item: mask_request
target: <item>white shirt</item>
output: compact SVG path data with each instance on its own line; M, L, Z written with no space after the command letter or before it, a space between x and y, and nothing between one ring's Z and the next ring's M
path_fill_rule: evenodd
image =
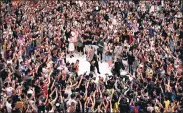
M155 6L153 5L152 5L149 11L149 13L153 12L155 10Z
M10 113L12 110L11 104L7 102L6 101L6 106L8 113Z
M116 19L112 19L112 24L114 25L118 24L117 23Z
M151 112L155 109L153 107L149 106L148 108L147 106L147 111Z
M69 94L68 95L69 100L71 97L70 97L72 93L71 89L69 88L68 87L65 91L65 93Z
M43 68L43 72L45 77L47 78L48 76L48 70L45 68Z
M7 96L10 97L11 97L13 88L12 87L8 87L7 89L6 87Z

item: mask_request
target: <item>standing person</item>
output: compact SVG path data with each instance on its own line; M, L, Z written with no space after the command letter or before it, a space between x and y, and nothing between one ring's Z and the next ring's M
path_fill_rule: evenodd
M83 42L83 40L80 36L78 39L77 45L77 49L79 53L80 56L84 54L83 51L83 45L84 47Z
M98 68L97 69L98 74L100 74L98 60L97 56L94 52L94 55L90 63L91 64L90 69L90 71L94 71L95 70L94 67Z
M71 36L71 30L67 28L65 32L65 33L66 42L65 42L67 49L69 46L69 40ZM67 50L67 54L69 51L70 50Z
M68 50L71 56L70 55L71 58L74 57L73 53L75 49L74 45L73 40L72 38L67 39L69 40L69 45Z
M132 52L130 51L128 55L128 63L129 69L129 73L133 74L133 62L135 61L135 57L134 57Z
M114 64L114 71L116 75L117 73L117 76L120 76L120 70L123 69L124 71L124 67L121 61L120 55L119 57L118 55L117 59Z
M76 60L76 63L74 65L74 70L76 74L76 76L78 76L79 68L79 60Z
M100 54L100 58L101 64L103 59L103 54L104 42L102 38L100 37L97 42L98 44L97 53L98 57Z
M61 42L60 47L61 45L61 51L62 49L64 56L63 54L64 63L66 63L66 51L67 53L66 48L66 40L62 38L60 42Z
M108 63L108 64L110 68L112 64L113 52L114 52L113 48L114 50L113 45L112 43L108 43L107 48L106 46L107 51L106 49L105 59Z
M84 45L85 51L85 55L88 50L89 48L89 44L90 46L92 44L91 33L90 32L84 32L83 36L82 34Z
M75 28L71 33L72 41L74 45L74 49L75 47L77 51L77 47L78 37L79 34L77 30L76 32Z
M126 71L128 71L127 67L128 69L128 56L127 47L125 46L123 51L122 54L122 62L124 65Z

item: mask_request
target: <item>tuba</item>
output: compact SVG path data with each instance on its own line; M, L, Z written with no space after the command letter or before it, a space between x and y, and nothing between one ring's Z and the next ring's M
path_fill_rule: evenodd
M95 50L92 46L88 48L87 53L87 57L86 58L88 62L91 62L93 58L95 53Z

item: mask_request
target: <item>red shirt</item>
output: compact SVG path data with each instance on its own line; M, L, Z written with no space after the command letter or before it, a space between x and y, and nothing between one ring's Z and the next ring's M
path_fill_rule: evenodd
M131 44L133 42L134 36L132 35L128 36L130 37L129 40L129 44Z
M47 95L48 93L48 89L47 85L43 85L42 88L42 93L43 95Z

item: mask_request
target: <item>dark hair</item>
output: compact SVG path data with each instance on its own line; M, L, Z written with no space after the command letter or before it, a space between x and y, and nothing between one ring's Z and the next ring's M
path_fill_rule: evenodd
M13 99L9 98L7 99L8 103L11 103L13 101L11 100Z
M75 96L75 94L71 94L71 95L72 100Z
M44 84L43 81L40 81L40 85L42 86Z
M64 98L67 98L68 96L68 94L66 93L64 93Z
M32 94L29 93L28 95L27 93L27 97L30 98L32 97Z
M6 88L8 85L7 81L4 85Z

